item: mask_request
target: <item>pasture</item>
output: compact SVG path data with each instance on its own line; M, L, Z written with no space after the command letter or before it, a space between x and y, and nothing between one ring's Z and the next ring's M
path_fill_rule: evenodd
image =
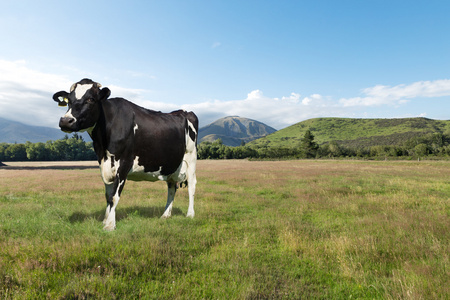
M160 219L166 202L166 183L127 182L117 209L117 229L113 232L102 231L105 206L104 187L97 167L43 167L37 164L27 168L18 166L0 168L0 299L50 298L55 299L86 299L91 298L114 299L329 299L450 299L450 162L374 162L352 161L267 161L221 160L198 162L197 175L198 180L194 219L186 218L188 203L187 189L179 189L175 198L173 216L169 219Z

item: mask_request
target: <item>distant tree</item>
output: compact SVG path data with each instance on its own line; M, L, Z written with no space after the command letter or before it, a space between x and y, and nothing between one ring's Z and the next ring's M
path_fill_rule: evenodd
M414 151L416 155L420 157L425 156L429 154L428 146L426 144L422 143L420 144L419 144L414 147Z
M9 145L6 143L0 143L0 161L4 161L8 159L7 158L5 152Z
M84 141L83 137L77 133L74 133L72 137L72 139Z
M50 154L44 143L40 142L36 143L32 143L28 142L24 145L26 146L26 151L28 160L35 161L46 161L50 160Z
M203 142L198 145L198 149L197 154L199 159L208 159L209 157L211 142Z
M315 158L319 147L315 141L314 140L314 136L309 129L305 133L305 134L300 143L300 152L302 157L307 158Z
M5 152L5 155L8 156L10 161L26 161L27 159L27 157L26 148L24 144L12 144L10 145L9 145Z
M342 155L342 151L340 146L339 145L336 141L331 141L328 145L328 156L331 157L338 157Z

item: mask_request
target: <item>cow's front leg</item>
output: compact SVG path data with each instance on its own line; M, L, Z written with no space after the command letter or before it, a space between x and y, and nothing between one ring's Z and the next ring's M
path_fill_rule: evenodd
M112 185L113 187L109 194L107 202L107 207L105 215L104 225L103 229L107 231L111 231L115 229L116 225L115 210L119 201L121 192L122 192L126 180L124 177L123 179L118 176L117 175ZM108 195L108 186L106 189Z
M105 194L107 205L105 214L103 222L103 225L106 225L107 220L112 206L113 206L112 197L114 188L114 184L113 183L107 184L105 182Z
M176 189L177 187L175 182L168 182L170 181L167 182L168 190L167 202L166 204L165 211L161 218L168 218L172 215L171 214L174 198L176 193Z

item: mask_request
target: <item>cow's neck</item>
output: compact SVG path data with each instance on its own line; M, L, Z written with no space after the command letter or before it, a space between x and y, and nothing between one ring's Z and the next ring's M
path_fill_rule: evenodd
M95 124L90 132L88 132L90 136L93 141L94 150L95 150L98 160L99 164L104 157L105 157L106 153L106 147L107 143L106 138L106 124L104 112L103 107L104 106L100 105L100 111L99 118L96 124Z

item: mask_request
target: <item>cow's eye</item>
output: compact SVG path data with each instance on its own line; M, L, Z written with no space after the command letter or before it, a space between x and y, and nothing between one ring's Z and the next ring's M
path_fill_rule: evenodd
M92 98L88 98L87 101L87 103L92 104L96 101Z

